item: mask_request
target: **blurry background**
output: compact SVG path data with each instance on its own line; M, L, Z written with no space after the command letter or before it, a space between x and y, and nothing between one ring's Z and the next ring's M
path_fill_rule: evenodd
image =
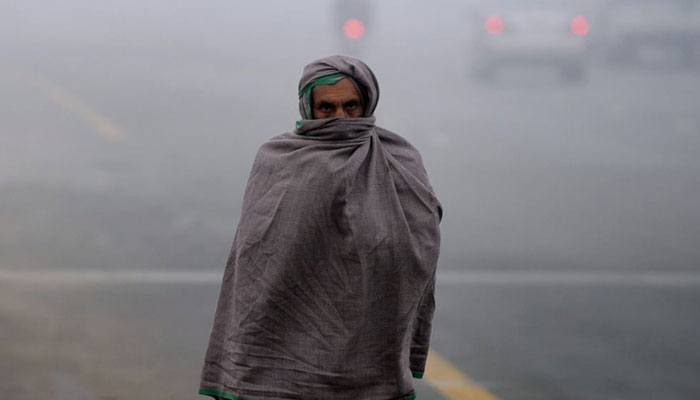
M298 117L297 84L304 64L335 52L359 56L373 68L382 88L376 123L410 140L420 151L444 212L433 347L494 396L505 399L688 399L700 396L700 345L700 137L700 0L579 0L419 1L415 0L181 1L0 1L0 399L82 399L197 398L198 380L224 265L239 216L244 186L257 148L268 138L292 129ZM416 381L420 399L449 399L436 382Z

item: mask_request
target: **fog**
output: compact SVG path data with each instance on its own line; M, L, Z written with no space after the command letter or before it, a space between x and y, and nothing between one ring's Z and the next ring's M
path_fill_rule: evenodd
M497 45L484 30L484 16L503 15L506 36L522 5L517 2L382 0L351 3L326 0L282 1L141 1L99 2L79 0L53 1L0 1L0 269L12 272L82 270L222 271L238 221L245 184L257 148L269 138L292 129L298 117L297 86L304 64L337 52L364 59L378 77L381 93L376 115L378 125L402 135L418 148L444 212L439 271L536 271L700 272L700 27L700 12L692 1L683 3L687 21L675 20L671 34L661 20L675 18L674 9L632 16L624 2L582 1L568 3L566 7L587 18L585 39L544 39L556 45L532 50L518 41ZM367 29L359 40L346 39L341 30L344 17L358 11ZM526 60L565 57L560 64L518 63L509 57L526 52ZM621 42L637 30L659 35L647 48L640 39ZM557 18L551 2L537 2L533 8L547 19ZM207 336L196 337L200 349ZM0 346L12 347L7 336ZM214 313L210 302L202 309Z
M504 267L697 268L700 264L700 190L698 170L700 88L697 68L612 68L591 56L591 77L583 84L562 83L548 69L508 71L499 81L483 85L470 79L469 66L478 53L470 51L474 4L384 1L371 3L372 22L360 44L350 48L335 25L334 2L125 2L105 4L76 1L58 4L4 2L2 7L3 89L2 183L5 196L2 251L4 262L20 267L29 249L41 249L39 257L54 266L58 251L65 266L119 267L123 265L171 268L218 267L236 224L244 184L255 149L268 138L290 129L298 116L295 94L301 70L308 61L330 54L347 52L365 59L375 71L382 87L377 123L404 136L419 148L445 212L442 268L487 268ZM32 79L55 85L106 117L122 132L120 140L108 140L52 100ZM110 242L105 250L90 242L101 236ZM54 190L41 200L30 190ZM33 227L20 216L41 221ZM52 250L39 245L51 240ZM176 232L183 223L194 224Z

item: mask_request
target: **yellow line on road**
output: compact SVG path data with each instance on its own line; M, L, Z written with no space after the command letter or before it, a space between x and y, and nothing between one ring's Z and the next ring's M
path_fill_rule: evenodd
M59 104L85 121L102 135L108 139L113 140L119 140L123 139L123 133L113 122L72 95L65 89L43 78L22 72L25 79L46 93L51 97Z
M449 400L499 400L495 396L475 383L448 361L434 351L430 350L428 355L425 372L423 379L432 386Z

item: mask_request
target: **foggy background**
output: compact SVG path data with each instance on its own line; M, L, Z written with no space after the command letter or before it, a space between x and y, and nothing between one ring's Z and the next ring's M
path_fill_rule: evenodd
M484 59L484 16L518 11L524 1L239 1L0 1L0 399L137 399L156 391L173 399L197 399L197 382L219 289L218 282L150 285L70 282L84 271L159 271L204 272L221 276L238 220L245 184L257 148L267 139L292 129L298 116L297 86L304 64L337 52L361 57L374 70L381 88L376 123L405 137L418 148L444 212L439 276L447 277L439 288L432 346L490 392L502 399L631 398L686 399L698 396L700 310L700 45L675 52L672 43L700 43L700 8L686 0L682 22L672 9L639 12L620 1L568 1L590 24L584 56L575 60L573 74L555 67L504 62L481 75ZM627 44L614 47L624 24L649 36L668 27L674 31L638 54ZM365 34L355 42L343 36L342 22L354 12L365 22ZM449 398L427 382L416 382L420 399ZM533 1L547 15L557 2ZM547 38L567 48L570 39Z

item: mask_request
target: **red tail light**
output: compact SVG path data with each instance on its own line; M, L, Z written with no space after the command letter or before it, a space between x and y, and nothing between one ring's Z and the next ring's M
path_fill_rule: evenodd
M365 27L362 21L358 19L350 19L346 21L343 27L343 30L346 36L350 39L358 39L364 35Z
M586 36L589 32L589 26L588 22L586 18L582 16L577 16L571 20L570 28L571 32L578 36Z
M501 34L504 30L504 24L502 19L497 15L492 15L486 19L485 24L485 30L490 34L496 35Z

